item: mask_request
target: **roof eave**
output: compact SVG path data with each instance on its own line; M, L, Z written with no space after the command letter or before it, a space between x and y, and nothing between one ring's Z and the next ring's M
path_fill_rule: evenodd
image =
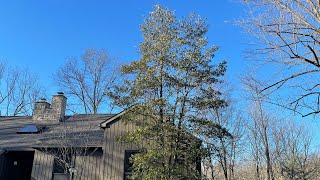
M100 125L100 128L104 128L102 129L108 128L109 125L120 117L128 111L128 109L127 109L123 110L123 111L119 113L107 120L101 123L100 123L99 127Z

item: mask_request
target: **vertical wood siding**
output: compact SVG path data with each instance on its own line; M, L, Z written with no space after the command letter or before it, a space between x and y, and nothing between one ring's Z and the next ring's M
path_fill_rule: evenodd
M110 125L110 127L105 129L104 136L104 145L103 143L104 155L103 159L104 161L104 169L103 180L123 180L124 176L124 162L125 150L138 149L133 144L123 143L119 143L117 140L118 137L125 134L126 133L135 130L136 128L133 124L127 123L129 124L125 124L120 121L115 121L114 123Z
M74 175L74 180L102 180L103 178L103 171L102 173L103 167L102 169L103 163L102 165L103 160L101 156L79 156L77 157L76 158L76 162L75 164L77 171Z
M37 150L35 150L33 165L31 176L31 180L51 180L52 178L53 164L54 160L53 156L49 155Z
M75 158L77 172L73 176L73 180L123 180L124 176L124 162L125 150L131 150L138 149L144 145L139 145L139 147L135 145L127 143L119 143L117 140L118 137L136 129L134 125L129 123L125 124L119 120L115 120L110 126L111 127L105 129L104 133L103 152L103 156L79 156ZM32 171L31 176L31 180L52 180L54 159L52 155L46 154L40 151L35 150ZM6 166L4 160L0 154L0 175L1 173L2 167Z
M77 171L74 175L74 180L123 180L124 176L124 156L125 150L138 149L134 145L126 143L118 143L117 138L126 133L135 129L134 125L130 124L125 124L120 121L116 121L110 125L110 128L106 128L104 132L103 152L103 156L80 156L76 157L76 167Z

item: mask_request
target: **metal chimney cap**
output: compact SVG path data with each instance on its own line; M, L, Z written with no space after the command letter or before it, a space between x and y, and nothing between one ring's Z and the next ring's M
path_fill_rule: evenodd
M40 98L40 102L46 102L46 98Z
M57 92L58 95L64 95L64 93L62 92Z

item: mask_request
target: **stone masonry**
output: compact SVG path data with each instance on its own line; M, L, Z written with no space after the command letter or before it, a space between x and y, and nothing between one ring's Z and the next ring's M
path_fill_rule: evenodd
M32 117L33 121L37 122L46 123L52 123L63 122L64 120L66 108L66 103L67 99L62 92L58 92L57 95L52 96L52 106L50 103L46 102L46 99L41 99L40 101L36 102L34 108Z

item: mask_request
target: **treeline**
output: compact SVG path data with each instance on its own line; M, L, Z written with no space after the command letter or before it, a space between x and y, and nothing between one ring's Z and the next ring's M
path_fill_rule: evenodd
M247 96L248 104L246 129L247 143L248 162L239 167L239 179L319 179L319 154L318 147L319 143L318 134L312 124L312 119L316 120L319 115L319 73L320 41L319 23L320 5L318 0L276 0L254 1L243 1L249 9L246 17L237 22L252 38L254 46L244 53L251 63L251 70L243 73L242 80Z
M62 92L66 93L69 99L67 109L69 114L77 113L80 114L95 114L99 112L110 112L114 109L107 95L113 86L119 82L121 78L117 68L105 49L99 49L87 48L81 58L75 56L66 59L63 65L62 65L52 74L48 74L48 82L51 82L51 86L55 85ZM4 62L0 64L0 103L1 111L0 115L6 116L31 115L33 110L34 102L38 101L42 98L46 98L49 100L52 94L48 95L48 88L39 81L38 73L32 72L27 68L17 66L13 67L9 64Z
M5 116L30 115L32 113L34 102L39 100L39 98L43 96L45 92L45 88L41 86L38 80L36 75L27 68L17 67L13 67L5 63L1 63L0 66L0 115Z

